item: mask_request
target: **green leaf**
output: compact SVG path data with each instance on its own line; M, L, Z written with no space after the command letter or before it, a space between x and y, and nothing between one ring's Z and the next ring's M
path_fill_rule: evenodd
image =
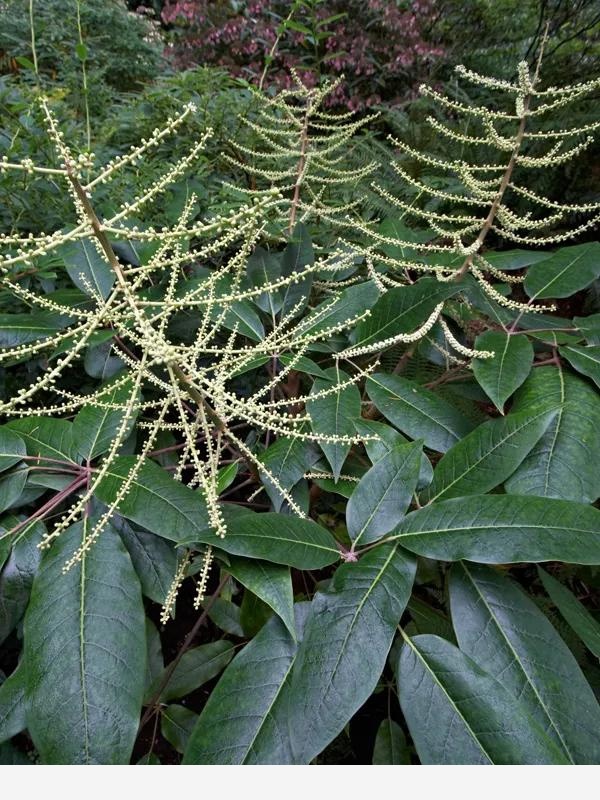
M531 299L567 297L588 286L600 276L600 243L595 242L588 243L562 248L550 257L537 264L530 266L527 272L524 285L526 292Z
M163 736L174 748L178 753L184 753L190 736L198 720L198 714L183 706L174 704L169 706L162 711L161 724L161 732Z
M244 633L241 621L241 614L240 607L232 602L219 597L212 604L208 613L209 618L219 628L226 633L237 637L244 638Z
M600 345L592 345L588 346L564 346L559 348L560 355L567 359L574 369L592 379L597 386L600 387Z
M0 744L16 735L26 728L26 714L25 691L26 668L22 661L14 671L0 686Z
M27 468L17 469L17 470L0 475L0 513L17 505L22 505L25 503L19 502L25 488L27 482L28 472Z
M506 489L508 493L569 499L583 503L594 502L600 495L600 472L597 468L596 455L600 450L600 398L597 391L585 381L554 367L541 367L535 369L516 395L513 407L514 412L562 407L537 444L506 484Z
M556 414L556 410L531 412L524 411L488 421L479 426L449 450L438 463L434 471L433 482L423 494L424 502L435 502L453 497L486 493L510 477L539 440Z
M290 731L295 763L307 764L333 740L372 693L383 670L396 629L411 592L416 569L415 559L393 545L378 547L362 556L358 562L343 564L335 573L329 589L315 595L292 673L289 706Z
M526 712L553 740L566 760L572 763L598 763L600 759L600 744L596 735L600 727L600 708L573 655L545 616L517 585L491 568L475 564L462 563L453 566L450 581L450 602L453 621L460 649L503 685Z
M279 615L293 637L295 637L293 601L293 592L290 571L288 567L273 564L267 561L251 560L232 556L229 561L227 571L237 580L269 606Z
M397 446L409 442L409 440L388 424L372 420L360 419L354 423L355 431L361 436L368 437L377 436L379 439L366 439L364 443L365 449L370 460L374 464ZM433 469L427 456L423 453L421 459L417 488L422 488L428 485L433 477Z
M401 727L394 721L388 717L380 724L375 741L372 761L373 765L394 765L398 764L407 765L411 763L410 756L405 736Z
M380 294L379 290L373 281L368 281L358 285L349 287L341 291L334 301L330 298L317 306L305 316L303 320L298 323L297 332L303 335L314 335L337 326L342 325L347 322L351 325L353 320L375 304Z
M434 278L426 277L410 285L392 288L379 298L371 310L371 315L359 324L353 337L355 346L367 346L382 342L402 333L410 333L420 328L432 313L437 305L458 292L460 288L457 284L443 283Z
M252 288L267 286L279 280L281 276L281 263L279 254L272 253L259 246L251 255L247 262L247 274ZM280 311L283 301L280 290L268 290L253 299L257 306L273 318Z
M554 743L525 712L519 703L499 683L453 645L437 636L421 635L406 641L401 650L397 673L400 703L418 754L422 764L568 764Z
M146 664L146 671L144 683L144 703L150 702L152 698L150 691L154 685L159 675L163 674L164 666L164 660L160 635L155 625L146 617L145 621L147 653Z
M308 570L322 568L339 560L339 550L334 539L328 531L310 520L287 515L269 512L257 514L245 513L237 515L228 523L226 536L222 539L210 533L204 534L201 540L204 544L211 544L230 554L258 559Z
M69 421L47 417L36 417L30 416L8 422L7 427L19 436L25 443L28 455L57 460L79 463L78 449L74 439L73 424Z
M129 379L116 387L107 386L100 395L96 394L98 405L91 398L77 414L73 423L73 434L78 452L82 459L90 461L109 450L119 431L126 413L125 409L132 394L137 394L136 390L132 387L133 381ZM122 441L130 434L134 425L137 414L134 410L130 415L121 436Z
M49 338L73 322L75 318L50 312L38 311L34 313L0 314L0 348L10 349L22 344L38 340Z
M314 254L309 232L304 223L297 223L292 235L281 256L281 271L282 277L299 276L296 280L288 285L285 289L281 313L290 312L293 307L297 305L296 316L304 309L308 301L313 279L312 273L308 273L304 278L300 277L307 267L311 267L314 263Z
M473 373L477 381L501 413L507 400L525 380L531 369L534 353L532 345L526 335L510 335L503 332L489 330L478 336L475 341L476 350L491 351L495 353L494 357L485 359L477 358L473 359L472 364Z
M143 594L155 602L162 605L165 601L177 570L177 555L176 548L157 535L136 529L122 519L115 517L112 524L118 531L128 551L135 570L140 581Z
M0 643L4 641L21 620L28 604L33 581L41 560L41 551L37 546L45 532L45 526L40 522L36 522L10 537L12 546L10 554L0 573ZM0 533L9 530L20 521L16 518L11 516L4 520L0 528Z
M253 638L273 615L273 609L247 588L243 593L243 597L240 609L240 621L243 631L243 635L247 638Z
M600 510L570 501L512 495L477 495L441 501L409 514L400 524L394 536L402 546L419 555L446 561L466 560L494 564L558 560L569 563L600 564Z
M318 379L314 382L311 395L322 391L331 390L329 394L310 400L306 403L306 408L311 420L313 432L325 436L348 437L355 437L354 421L360 418L361 412L361 403L360 392L354 383L334 390L335 386L350 380L348 375L335 367L326 370L329 377L328 381ZM342 467L352 445L341 442L335 442L329 443L321 442L321 447L330 465L337 482L341 473Z
M287 698L289 694L289 675L298 646L280 619L274 616L232 661L211 693L193 731L184 755L183 764L290 764L292 760L288 739Z
M18 463L27 452L23 440L13 431L5 426L0 426L0 471L5 470Z
M160 694L160 700L164 703L180 698L192 692L216 676L224 669L234 656L235 650L231 643L221 640L198 646L185 652L175 667L165 687ZM164 672L159 676L154 685L149 691L149 695L153 696L172 667L168 664Z
M259 456L259 460L284 489L289 492L303 477L305 473L320 457L317 449L312 442L292 437L280 437ZM272 503L274 511L280 511L285 501L281 494L267 474L261 472L261 479Z
M110 294L116 278L115 274L108 262L98 251L91 238L69 242L56 251L63 259L69 276L77 288L89 296L99 296L106 300Z
M139 471L128 493L118 504L118 511L124 516L152 532L178 543L207 531L209 524L205 501L200 493L173 479L169 473L150 460L146 460ZM97 488L96 497L109 505L115 501L130 471L137 460L137 456L122 456L114 459L106 475ZM218 538L213 536L210 543Z
M473 429L474 425L452 406L431 391L410 380L394 375L378 373L369 377L367 381L367 390L369 397L381 413L393 424L413 439L423 439L426 446L439 452L445 452Z
M600 624L577 598L567 588L545 571L538 567L538 573L544 588L563 617L587 647L596 657L600 659Z
M589 344L596 345L600 345L600 313L596 313L588 316L589 317L580 317L576 316L573 318L573 322Z
M402 444L390 451L373 465L361 479L351 496L346 508L346 522L349 535L355 545L365 545L378 539L390 531L400 522L411 503L417 483L422 453L422 443Z
M117 533L108 526L79 563L63 574L64 563L83 542L84 523L78 523L62 533L45 555L34 583L24 625L24 656L27 667L26 691L28 729L43 762L49 764L128 764L137 733L144 687L146 650L143 603L139 584L128 555Z

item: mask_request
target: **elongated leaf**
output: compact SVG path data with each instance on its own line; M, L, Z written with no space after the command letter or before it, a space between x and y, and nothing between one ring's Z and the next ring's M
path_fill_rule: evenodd
M185 652L177 664L160 696L161 702L167 702L187 695L220 673L232 659L235 651L231 643L222 640L195 647ZM166 676L166 672L158 676L153 688L148 692L151 696L157 691ZM166 671L170 668L167 664Z
M63 574L64 562L82 542L84 523L78 523L63 533L46 553L34 582L24 628L24 656L27 667L26 691L28 729L44 764L128 764L137 733L144 686L146 651L144 615L140 586L127 553L116 532L108 526L79 563Z
M78 463L79 459L73 432L73 424L65 420L55 419L48 417L35 417L31 416L11 421L7 424L8 428L17 434L25 443L28 455L51 459Z
M532 346L526 335L511 335L498 331L487 331L476 338L475 349L485 351L491 351L495 353L494 357L485 359L479 358L473 359L472 364L473 373L477 381L501 413L507 400L525 380L531 369L534 352Z
M12 348L22 344L50 337L76 320L74 318L49 312L38 311L34 313L0 314L0 348Z
M572 366L579 372L592 379L596 385L600 387L600 345L591 345L589 346L566 346L559 348L560 355L567 359Z
M359 435L367 437L377 436L379 439L366 439L364 445L368 456L373 464L382 458L391 450L401 444L407 443L409 440L388 424L366 419L360 419L354 423L355 429ZM428 485L433 477L433 469L427 456L423 453L421 459L417 488L422 488Z
M506 490L514 494L533 495L568 499L584 503L594 502L600 495L600 471L596 466L596 453L600 451L600 397L597 391L585 381L560 369L552 367L536 368L516 395L513 407L513 412L530 411L540 408L550 408L563 405L539 441L506 484Z
M437 305L458 292L460 288L457 284L441 283L434 278L426 277L411 285L395 287L386 292L374 305L368 318L358 325L354 338L355 344L362 347L385 341L399 334L413 332L421 326L432 313Z
M3 642L20 621L28 604L32 585L41 559L41 552L37 546L45 532L45 528L42 522L37 522L10 537L12 546L10 554L0 573L0 642ZM19 520L12 516L4 519L0 529L1 533L18 524Z
M561 614L575 632L593 654L600 659L600 624L577 598L562 584L542 569L538 568L538 572L544 588Z
M398 528L394 536L402 546L419 555L441 560L454 561L464 559L481 563L536 562L557 560L569 563L600 564L600 510L573 502L547 498L535 498L512 495L485 495L444 500L407 515Z
M113 524L118 531L128 551L134 567L140 581L143 594L158 604L164 604L177 569L177 555L176 548L161 537L149 532L136 529L121 518L114 517Z
M315 380L311 394L334 389L329 394L310 400L306 405L307 411L311 419L313 432L324 436L349 437L355 436L354 421L360 418L361 408L360 392L354 383L335 390L336 385L350 380L349 375L334 367L327 370L330 381L319 379ZM344 461L352 445L341 442L328 443L322 442L321 447L331 467L336 480L339 479Z
M490 568L475 564L462 563L453 566L450 583L450 600L453 621L460 649L486 671L500 682L522 707L554 741L565 759L573 763L597 763L600 759L600 745L596 733L600 728L600 708L573 655L545 616L517 585Z
M296 315L302 311L308 302L313 279L312 272L301 277L307 267L311 267L314 262L314 254L309 232L305 225L299 222L295 227L292 235L281 257L281 273L283 277L299 276L285 288L281 313L289 312L293 307L297 308Z
M0 471L5 470L16 464L27 454L25 445L21 437L18 436L16 432L5 426L0 426Z
M376 736L373 755L373 765L391 765L400 764L407 765L411 763L406 738L402 729L395 721L388 717L381 723Z
M229 561L228 571L242 584L273 609L281 618L293 637L295 637L292 582L289 568L264 561L246 559L232 556Z
M99 253L91 239L82 239L77 241L69 242L60 248L60 253L65 263L68 274L75 285L84 293L92 296L97 295L104 299L109 296L116 276L106 259Z
M260 460L282 487L289 492L303 477L304 473L319 459L318 449L310 442L292 437L281 437L274 443L260 456ZM274 511L280 511L285 500L269 477L263 473L261 477L273 505Z
M93 401L86 403L76 416L73 423L73 436L80 456L85 460L91 460L104 453L109 449L121 427L125 414L125 407L130 397L135 391L132 387L132 381L128 380L122 385L112 388L108 385L99 398L100 405L95 405ZM137 414L134 412L129 414L127 424L122 433L122 441L126 438L133 428Z
M176 542L191 540L194 535L203 533L208 529L209 524L205 501L200 493L173 479L169 473L151 461L146 460L139 471L128 493L118 504L118 510L124 516L152 532ZM135 456L123 456L113 460L106 476L101 482L96 491L97 498L108 504L115 501L127 477L137 460Z
M334 328L345 323L352 324L352 321L374 305L380 294L376 285L371 280L358 285L349 287L341 291L335 300L329 299L320 304L306 315L304 319L299 323L298 332L304 335L317 333Z
M413 439L422 439L427 447L440 452L445 452L468 433L473 427L472 423L437 395L414 382L398 376L378 373L367 379L367 391L370 398L381 413L393 424Z
M0 475L0 513L8 509L24 504L25 501L21 500L27 483L28 471L25 467Z
M163 736L174 748L177 752L182 753L184 752L191 734L198 720L198 714L187 708L180 705L174 704L169 706L162 712L161 727L161 732Z
M384 667L398 623L410 595L416 569L415 559L393 545L379 547L362 556L357 564L347 563L337 569L328 592L315 595L292 673L289 712L291 741L296 763L307 764L330 743L372 693Z
M287 730L287 699L289 692L288 678L298 647L279 617L272 617L261 630L231 662L211 694L191 735L183 760L183 764L290 764L292 759Z
M524 284L526 292L530 298L558 298L567 297L588 286L600 275L600 242L590 242L583 244L561 248L555 254L539 263L529 267Z
M281 275L281 264L279 255L268 251L261 247L257 247L247 261L247 273L250 283L254 287L266 286L277 281ZM280 290L270 290L252 299L259 308L273 317L280 311L283 301Z
M449 450L442 458L434 470L433 482L423 495L425 501L433 502L454 497L486 493L509 478L540 439L557 412L544 410L531 412L525 411L489 421L479 426Z
M403 517L411 502L417 484L423 447L420 443L402 444L390 451L372 466L361 479L351 496L346 509L346 520L349 535L355 545L365 545L378 539L397 525Z
M525 712L519 702L499 683L453 645L437 636L421 635L408 640L402 647L397 673L400 704L422 764L568 764L554 743Z
M26 669L24 663L20 663L13 673L0 685L0 743L5 742L25 729L26 723L25 684Z
M339 551L334 539L328 531L312 521L291 516L273 513L236 515L228 524L228 534L222 539L213 535L204 535L201 541L206 544L212 544L230 554L260 559L301 569L318 569L333 563L339 559Z

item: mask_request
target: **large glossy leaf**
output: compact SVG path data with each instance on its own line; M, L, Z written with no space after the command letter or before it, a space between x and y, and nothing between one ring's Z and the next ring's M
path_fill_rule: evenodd
M524 411L483 423L450 449L442 458L434 470L433 482L423 494L424 500L428 502L474 494L484 494L509 478L539 440L557 412L540 410L531 412Z
M374 305L378 298L380 293L376 285L371 280L348 288L341 291L335 300L329 298L309 312L299 324L298 331L305 335L309 334L313 336L317 333L329 330L345 323L350 323Z
M470 431L474 426L460 412L433 392L410 380L394 375L378 373L367 379L367 391L370 398L381 413L393 424L413 439L422 439L427 447L440 452L445 452Z
M472 362L473 373L477 381L501 413L507 400L525 380L531 369L534 353L533 348L526 335L512 335L499 331L489 330L477 337L475 344L477 350L495 352L494 358L475 358Z
M361 410L361 400L359 390L354 383L335 390L336 384L342 384L350 379L349 375L334 367L327 370L329 380L318 379L314 382L312 393L333 389L329 394L310 400L306 405L307 411L311 419L312 426L314 433L326 436L334 436L345 437L355 436L354 421L360 418ZM321 446L337 480L340 476L343 464L351 446L343 442L323 442Z
M288 492L302 479L304 474L319 459L319 453L314 444L308 441L291 437L281 437L260 455L259 459L283 488ZM270 478L262 472L261 477L273 505L274 511L280 511L285 500Z
M270 607L278 614L292 635L295 637L292 582L289 567L255 559L246 559L232 556L226 569L237 580Z
M64 260L68 274L75 285L86 294L106 299L109 295L115 280L115 274L104 256L99 253L92 239L82 239L65 244L60 250L60 254Z
M96 405L92 402L86 403L75 417L73 424L73 434L79 454L84 460L91 460L108 451L121 427L125 413L125 409L118 406L125 406L134 391L131 379L119 386L113 388L107 386L98 399L101 405ZM125 439L134 427L136 415L135 411L129 414L127 423L122 431L121 440Z
M409 750L403 730L395 721L388 717L381 723L376 736L373 754L373 765L391 765L400 764L407 765L411 763Z
M359 435L367 437L364 443L365 449L373 465L391 450L401 444L407 443L409 440L395 429L386 423L365 419L361 419L355 422L355 429ZM433 469L430 462L425 453L422 453L417 488L422 488L428 485L433 477Z
M211 694L191 735L183 760L183 764L292 764L288 730L289 676L297 650L297 644L278 617L272 617L261 630L231 662Z
M358 325L353 340L357 346L367 346L382 342L399 334L412 332L419 328L432 313L436 306L459 291L460 287L456 284L438 282L435 278L425 277L411 285L395 287L386 292L374 305L368 318Z
M247 264L247 273L250 283L254 287L266 286L277 281L281 274L281 261L279 255L268 251L258 246L248 259ZM252 299L260 309L267 313L273 318L280 311L283 301L280 290L270 290Z
M31 589L35 575L38 569L41 557L41 552L37 546L45 532L45 528L42 522L37 522L10 536L11 546L10 554L0 573L0 642L4 641L22 618L28 603ZM17 525L19 521L16 517L11 516L4 519L0 527L0 533Z
M12 348L25 343L50 337L74 321L74 318L49 312L38 311L31 314L24 313L12 314L0 314L0 348Z
M211 534L205 534L200 541L206 544L211 544L234 555L260 559L301 569L318 569L333 563L339 559L339 550L334 539L326 529L309 520L287 515L272 513L236 515L228 524L228 531L223 540Z
M402 444L391 450L379 460L365 473L351 495L346 508L346 519L348 532L355 545L365 545L378 539L397 525L403 517L411 502L417 484L422 454L422 447L420 443Z
M5 426L0 426L0 471L5 470L16 464L27 454L25 445L21 437L9 428Z
M338 568L328 590L315 595L292 672L289 714L290 732L295 763L308 764L335 738L373 691L384 667L396 629L411 592L416 569L415 559L394 545L377 547L363 556L357 563L347 563Z
M235 651L232 644L223 640L219 640L193 648L185 652L170 675L168 682L160 693L160 701L167 702L185 696L216 676L226 667L233 657ZM168 664L163 674L159 675L149 693L150 697L160 688L170 668Z
M150 460L146 460L137 474L128 493L118 504L118 510L124 516L152 532L176 542L192 539L194 535L207 531L209 524L205 501L200 493L173 479L169 473ZM107 504L115 501L126 479L137 460L135 456L123 456L113 460L106 475L97 488L96 494L99 499Z
M173 747L178 753L183 753L198 719L198 714L182 705L172 704L163 710L161 721L161 732L163 736Z
M600 659L600 623L573 594L571 591L544 570L538 568L538 572L544 588L566 621L593 654Z
M26 725L25 683L26 669L22 661L15 670L0 686L0 744L24 730Z
M127 549L141 584L143 594L155 602L162 605L165 601L177 570L177 551L173 545L160 536L137 529L129 524L123 519L116 516L113 521L114 526L118 531Z
M441 560L454 561L464 559L481 563L536 562L555 560L571 563L600 564L600 510L570 501L510 495L475 496L444 500L409 514L400 524L394 536L401 545L420 555Z
M568 763L556 745L526 713L518 701L498 682L452 644L434 635L420 635L406 641L401 650L397 673L400 704L422 764L561 764Z
M567 760L573 763L598 763L600 759L600 743L596 734L600 728L600 708L574 657L547 618L517 585L491 568L476 564L461 563L453 566L450 581L450 602L453 621L460 649L488 673L498 680L523 708L554 741Z
M31 416L11 421L7 424L8 428L18 434L25 443L28 455L41 457L55 460L68 461L76 463L80 460L73 432L73 424L69 421L47 417L37 417Z
M78 523L63 533L46 553L34 583L24 625L24 656L27 667L26 691L28 729L43 762L50 764L128 764L137 732L144 688L146 652L144 613L140 586L127 553L117 533L108 526L79 563L63 574L64 562L83 541L83 523Z
M524 286L529 298L558 298L567 297L588 286L600 275L600 242L589 242L588 243L562 248L550 257L537 264L530 266L527 272Z
M534 495L569 499L584 503L594 502L600 495L600 472L596 465L596 455L600 450L600 397L597 391L585 381L560 369L553 367L536 368L516 395L512 411L532 411L539 408L550 408L563 405L539 441L506 484L506 490L512 494Z
M281 274L285 277L297 276L296 280L289 284L283 292L282 314L291 311L295 306L297 315L306 306L312 285L313 277L311 272L301 277L307 267L311 267L314 262L314 254L309 232L305 225L299 222L295 227L292 235L281 256Z
M574 369L592 379L597 386L600 387L600 345L592 345L588 346L565 346L559 348L560 355L567 359Z

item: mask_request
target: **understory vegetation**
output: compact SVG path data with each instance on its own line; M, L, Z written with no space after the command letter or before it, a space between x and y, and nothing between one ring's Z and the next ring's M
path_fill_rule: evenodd
M595 2L340 2L90 3L79 0L0 1L0 764L600 764L600 265L598 168L600 21ZM519 15L521 34L509 36L512 13Z

